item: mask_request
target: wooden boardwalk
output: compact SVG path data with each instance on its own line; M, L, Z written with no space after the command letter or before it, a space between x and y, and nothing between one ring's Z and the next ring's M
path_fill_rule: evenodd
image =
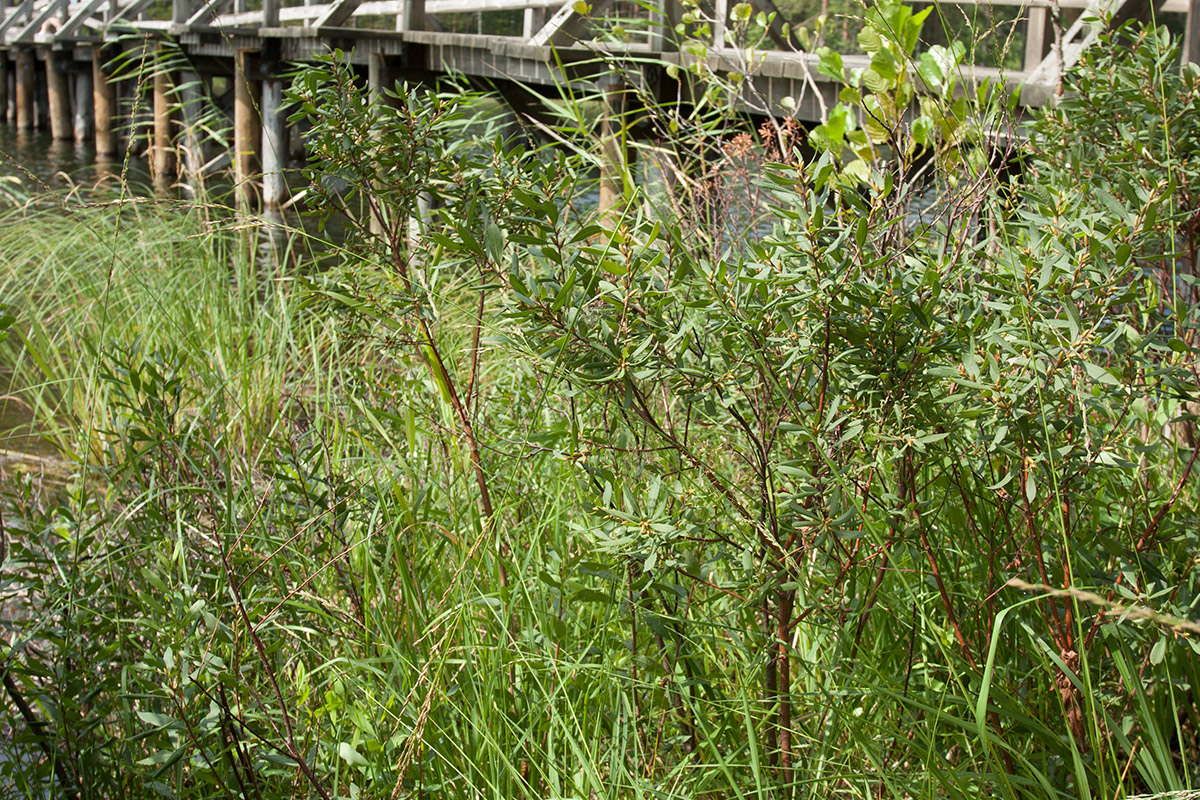
M751 75L738 102L743 110L759 114L790 115L807 122L821 120L840 88L816 70L817 58L784 42L777 13L771 36L776 48L756 50L751 65L727 37L732 0L711 0L701 9L710 21L711 37L703 48L677 46L675 31L684 14L678 0L595 0L589 5L571 0L332 0L53 0L0 0L0 118L26 130L46 126L56 139L94 140L100 158L116 153L119 98L133 89L112 78L107 66L119 50L161 49L172 41L188 59L183 74L155 78L151 169L164 180L174 172L176 152L195 162L188 169L203 169L201 148L179 148L173 98L203 84L223 101L234 119L235 142L232 160L240 183L263 175L263 200L270 206L282 195L272 176L281 175L287 135L280 110L284 65L338 48L363 69L372 85L381 86L399 77L422 80L451 73L522 87L556 87L568 82L598 84L613 80L612 63L619 64L619 79L663 100L684 99L670 65L686 67L702 58L713 72ZM1154 1L1158 11L1187 14L1186 58L1197 60L1200 0L953 0L957 4L1019 5L1025 37L1023 69L1007 72L972 66L965 82L991 78L1026 87L1021 97L1028 105L1044 102L1057 84L1060 61L1051 49L1050 19L1056 8L1074 21L1064 33L1064 61L1069 66L1100 32L1096 17L1109 14L1115 21L1148 16ZM474 32L449 32L447 22L475 21ZM772 0L749 0L757 12L776 13ZM846 68L867 65L865 57L846 55ZM181 91L172 95L172 79Z

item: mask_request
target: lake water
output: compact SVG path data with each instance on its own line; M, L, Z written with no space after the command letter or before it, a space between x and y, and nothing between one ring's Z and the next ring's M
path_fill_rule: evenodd
M124 173L133 189L149 191L150 180L145 161L132 154L118 162L96 163L94 147L90 144L77 145L72 142L54 141L47 131L20 131L13 125L0 124L0 176L11 179L0 185L0 191L14 187L25 196L82 192L91 194L117 191L118 177Z

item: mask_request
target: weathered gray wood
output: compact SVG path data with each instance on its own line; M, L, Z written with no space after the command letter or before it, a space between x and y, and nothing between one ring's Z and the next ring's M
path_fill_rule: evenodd
M529 40L545 23L545 9L526 6L523 13L523 18L522 37Z
M107 21L107 27L111 27L119 22L131 22L137 19L140 14L155 0L134 0L136 1L121 7L119 11L111 16Z
M278 210L286 200L287 190L284 171L287 163L288 143L285 115L283 111L283 80L273 76L262 80L262 139L261 144L263 192L263 209L267 211Z
M1032 72L1047 57L1053 38L1053 34L1048 9L1040 7L1032 7L1028 12L1023 69L1027 72Z
M91 19L101 12L107 0L87 0L70 13L68 17L59 30L55 38L61 40L75 37L79 29L85 21Z
M1184 41L1181 55L1183 63L1200 63L1200 0L1191 0L1188 7Z
M563 0L425 0L424 5L426 14L436 14L525 9L536 11L559 6ZM350 17L367 16L401 16L415 5L407 0L371 0L360 4L351 12ZM277 23L318 20L333 8L328 4L283 7L279 9ZM221 27L245 26L257 23L261 18L260 12L249 12L221 14L211 18L212 24ZM190 19L198 23L205 20L195 15ZM398 27L397 30L417 30L421 28ZM333 25L317 24L313 27L337 27ZM270 28L275 25L263 25Z
M657 52L673 51L677 49L676 37L674 33L676 25L681 21L682 7L678 0L656 0L649 17L650 33L648 43L651 49Z
M92 74L90 69L74 73L72 83L74 98L73 105L74 117L73 124L74 134L76 145L92 140L94 133Z
M427 0L403 0L404 6L397 20L397 29L404 31L424 31L427 27L427 14L432 13L428 9Z
M586 35L588 20L576 10L574 0L567 0L541 29L530 40L530 44L539 47L568 45L582 40ZM597 0L591 4L591 14L596 14L611 4L612 0Z
M34 14L32 18L10 41L15 42L33 42L38 34L42 32L42 28L49 28L46 32L51 34L58 29L58 24L53 21L57 19L60 24L67 5L66 0L52 0Z
M329 27L337 27L343 25L351 16L355 10L360 4L362 0L336 0L322 16L318 18L314 25L318 29Z
M180 112L182 127L179 144L182 162L181 169L185 184L199 197L203 181L203 168L204 164L203 143L200 133L200 110L202 99L199 75L192 71L181 71L177 91L180 98Z
M727 46L726 39L729 9L728 0L714 0L714 13L712 31L712 45L718 49L721 49Z
M1090 46L1106 28L1114 28L1132 19L1148 19L1152 9L1161 10L1163 0L1095 0L1062 36L1061 55L1053 48L1037 67L1028 73L1026 81L1021 91L1020 103L1027 106L1039 106L1051 101L1058 94L1063 72L1076 65L1086 48Z
M278 27L280 23L280 0L262 0L261 27L268 28Z
M33 0L25 0L21 4L13 8L10 12L0 23L0 42L5 41L5 35L10 28L15 28L18 24L22 24L31 18L34 12L34 7Z
M232 0L213 0L210 2L203 2L197 10L186 20L185 25L190 28L204 25L217 18L221 8L229 4Z

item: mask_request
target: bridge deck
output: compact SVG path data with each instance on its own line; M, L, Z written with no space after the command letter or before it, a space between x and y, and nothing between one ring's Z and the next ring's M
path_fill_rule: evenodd
M591 80L600 72L597 54L621 57L652 81L663 79L656 69L668 64L686 65L698 57L678 50L667 35L681 15L676 0L659 0L651 13L623 21L631 40L618 43L597 38L591 21L612 10L615 0L597 0L583 16L574 0L342 0L323 3L301 0L253 0L260 7L251 9L246 0L24 0L0 11L0 51L28 47L78 51L135 34L176 39L190 55L231 60L238 50L265 51L284 61L303 60L337 47L349 52L351 59L365 65L373 56L392 59L407 69L438 73L457 72L473 77L511 80L548 87L569 80ZM754 55L753 69L743 61L741 51L725 46L730 0L712 0L712 41L704 57L712 69L754 75L741 103L745 109L763 113L790 114L815 121L835 99L835 88L816 69L816 56L791 48L761 50ZM1045 34L1047 7L1084 10L1081 18L1105 10L1118 12L1140 0L953 0L958 4L1021 5L1028 20L1025 67L1011 72L972 66L966 81L993 78L1013 86L1029 81L1044 87L1027 92L1031 102L1042 102L1055 82L1058 65ZM442 15L495 11L519 12L522 16L521 34L453 33L436 29ZM1069 63L1094 36L1096 29L1077 21L1066 40ZM1196 0L1166 0L1160 11L1187 11ZM771 0L751 0L757 11L776 12ZM847 66L858 65L859 58L846 56Z

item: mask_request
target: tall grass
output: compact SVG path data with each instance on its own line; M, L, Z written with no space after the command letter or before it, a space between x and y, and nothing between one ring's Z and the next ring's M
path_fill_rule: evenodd
M1081 168L1036 158L1053 191L993 184L976 206L953 194L939 225L909 224L907 187L886 192L873 156L823 130L826 154L803 161L796 130L689 129L678 164L722 152L665 203L648 203L630 180L617 226L569 212L595 161L595 137L583 122L560 126L579 158L452 140L464 127L455 101L402 88L385 108L357 90L349 71L330 60L297 82L325 157L312 174L336 173L383 210L320 271L264 257L251 228L218 210L143 202L8 214L0 226L4 298L19 317L1 352L44 430L77 466L77 479L48 495L28 476L6 484L5 608L22 611L0 659L10 705L23 698L34 717L14 724L0 786L14 796L577 798L1114 797L1194 788L1200 690L1194 641L1195 451L1184 441L1194 315L1162 300L1172 286L1149 279L1183 214L1155 194L1168 226L1147 221L1130 200L1155 183L1153 166L1100 200L1061 177ZM934 154L945 167L979 168L968 132ZM771 217L743 239L695 220ZM720 201L749 176L759 205L734 213ZM953 131L951 90L937 124Z

